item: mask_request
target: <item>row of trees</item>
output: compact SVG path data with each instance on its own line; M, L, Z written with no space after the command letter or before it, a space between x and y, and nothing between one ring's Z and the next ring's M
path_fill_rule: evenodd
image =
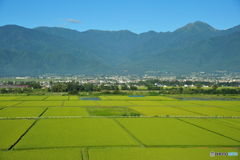
M9 88L5 89L7 88L2 88L1 90L1 94L8 93L20 94L21 93L32 93L32 89L30 88L25 88L27 87L20 89L22 88Z
M93 83L87 83L83 85L82 85L77 82L76 82L72 81L74 82L69 82L64 84L60 83L58 83L52 86L50 90L50 91L55 92L63 92L80 91L80 92L83 91L89 92L96 91L118 91L119 89L119 87L116 85L112 85L110 86L102 84L100 86L92 84ZM123 90L137 90L137 87L136 87L132 85L131 84L130 89L125 83L121 88Z

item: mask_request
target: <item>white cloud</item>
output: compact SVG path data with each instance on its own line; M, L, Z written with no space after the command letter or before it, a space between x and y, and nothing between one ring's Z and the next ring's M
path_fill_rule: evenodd
M83 23L81 21L73 19L66 19L66 21L73 23Z

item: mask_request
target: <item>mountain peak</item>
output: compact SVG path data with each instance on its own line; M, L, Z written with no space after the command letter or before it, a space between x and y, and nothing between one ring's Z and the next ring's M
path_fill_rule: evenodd
M217 30L208 24L200 21L197 21L193 23L189 23L183 27L177 29L175 32L200 32L198 31L202 32L205 32L210 33L208 32L213 32L217 31Z

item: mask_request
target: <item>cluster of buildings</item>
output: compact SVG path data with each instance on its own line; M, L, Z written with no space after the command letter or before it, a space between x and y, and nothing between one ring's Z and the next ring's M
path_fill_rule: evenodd
M194 82L198 81L205 82L217 83L215 84L226 82L230 83L233 82L239 82L240 84L240 75L235 75L233 76L229 75L221 76L214 74L204 74L204 72L200 72L200 73L187 76L184 75L180 76L169 75L167 76L157 76L145 74L146 75L96 75L88 76L84 75L66 76L48 76L28 77L30 76L22 77L6 77L0 78L0 88L7 87L6 82L10 80L9 79L13 82L12 87L12 88L17 87L21 88L23 86L24 88L24 85L19 85L20 82L34 81L39 83L42 87L51 87L52 84L57 83L62 83L73 82L73 81L77 82L81 84L91 83L99 85L103 84L108 85L119 85L125 84L130 85L128 84L135 85L135 87L137 83L141 81L143 82L149 80L155 80L157 79L161 81L175 81L184 82L182 83L189 81ZM154 85L161 87L167 87L167 85L159 84L161 83L157 83ZM184 87L192 87L195 85L191 84L184 84ZM207 86L202 86L205 87L209 87Z

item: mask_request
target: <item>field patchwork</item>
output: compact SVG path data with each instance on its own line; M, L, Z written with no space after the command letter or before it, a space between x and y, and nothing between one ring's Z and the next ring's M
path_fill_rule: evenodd
M240 107L240 101L187 101L193 104L197 104L207 106L211 106L224 107L228 107L233 106L231 107L235 106Z
M148 146L204 146L240 146L239 142L233 140L205 130L182 121L172 118L117 118L117 122L118 121L129 131L139 140L144 144Z
M240 112L240 107L232 106L234 107L220 107L220 108L232 110Z
M199 104L195 104L191 103L188 101L162 101L161 103L165 105L163 106L174 106L172 107L181 106L192 106L190 107L197 106L202 106Z
M77 96L69 96L69 100L72 101L78 101L79 99L79 97Z
M13 106L19 103L21 103L21 101L4 101L0 102L0 107L8 107Z
M0 117L9 117L7 118L16 117L37 117L41 115L45 110L47 108L39 107L32 107L22 108L18 107L20 108L5 108L1 110L0 111Z
M120 126L112 119L92 118L84 118L80 119L42 119L37 122L21 140L14 148L17 149L42 148L70 147L81 146L138 146L139 144Z
M173 116L190 116L201 115L199 114L183 110L181 110L177 108L171 107L128 107L144 115L149 116L156 116L154 115L160 116L164 116L168 115Z
M40 107L49 107L62 106L63 101L25 101L20 104L16 105L16 107L20 106L27 107L37 107L35 106Z
M199 126L211 131L218 133L227 137L229 137L235 140L240 142L240 130L235 128L232 128L228 126L217 123L214 121L207 119L192 119L186 118L182 118L180 119L186 122L191 123L191 124Z
M64 106L98 106L100 105L95 102L96 101L91 101L87 100L85 101L66 101L64 102Z
M66 160L82 160L81 154L81 150L79 149L70 149L66 148L64 149L48 149L30 150L25 150L7 151L0 151L0 159L3 160L15 160L19 159L28 160Z
M170 97L158 96L153 96L137 97L121 96L99 96L99 98L101 98L103 100L109 100L122 101L126 100L131 101L178 101L178 99L168 98Z
M0 101L4 101L17 100L22 97L20 96L0 96Z
M21 97L15 100L22 101L41 101L45 99L46 98L48 97L46 96L25 96Z
M87 107L87 109L90 115L93 116L129 116L137 114L139 114L139 113L127 107Z
M221 156L211 157L210 154L211 151L218 152L238 152L239 154L240 150L239 149L209 148L113 148L109 149L91 149L89 150L89 154L90 160L157 160L161 159L182 160L197 160L201 159L208 160L217 159L221 160L230 159L236 160L239 159L239 155L234 157L232 155L231 157Z
M217 107L207 107L204 106L200 107L175 107L178 108L183 109L189 111L198 113L203 115L210 116L222 116L226 117L230 116L228 117L235 116L240 116L240 112L235 111L231 110L229 110Z
M164 105L160 102L156 101L127 101L129 102L133 104L133 105L140 106L157 106Z
M89 116L85 108L81 107L51 107L40 117L47 117L62 116L80 116L89 117Z
M47 101L63 101L63 100L67 101L69 97L67 96L50 96L44 100Z
M101 107L102 106L130 106L135 105L126 101L99 101L96 103L99 103Z
M240 129L240 119L212 119L212 121L214 121L218 123L220 123L224 125L225 125L239 129Z
M0 145L1 143L0 148L2 150L6 150L10 148L27 130L35 121L36 120L1 120L0 123Z
M100 99L105 100L112 100L106 96L98 96Z

